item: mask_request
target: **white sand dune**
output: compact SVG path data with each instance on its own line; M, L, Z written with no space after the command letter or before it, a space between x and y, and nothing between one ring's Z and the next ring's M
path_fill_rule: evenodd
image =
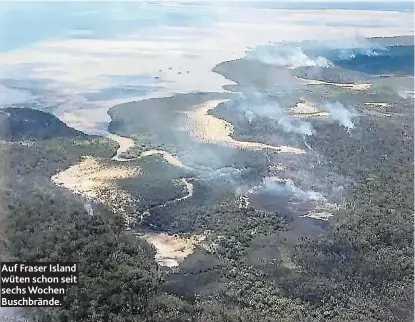
M234 130L232 124L216 117L208 114L209 110L213 109L221 103L228 101L226 100L211 100L196 107L194 111L186 112L189 119L189 130L192 136L197 140L203 142L228 146L241 149L252 150L257 150L270 149L282 153L287 153L300 154L307 153L303 150L298 148L287 146L273 146L261 143L255 142L238 141L232 138L231 135Z

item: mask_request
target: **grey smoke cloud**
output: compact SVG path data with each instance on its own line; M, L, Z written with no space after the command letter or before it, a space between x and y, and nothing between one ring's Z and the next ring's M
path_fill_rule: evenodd
M257 47L253 50L246 52L245 57L246 59L259 61L267 64L285 67L291 66L300 67L329 67L334 65L326 58L322 56L312 58L305 54L301 46L285 43L281 43L279 44L272 44L260 46Z
M89 216L93 216L94 214L93 208L92 207L90 203L89 202L85 202L87 203L84 203L84 207L87 212Z
M373 57L383 55L386 53L382 50L374 48L358 48L356 49L342 49L339 54L339 58L342 60L352 59L356 57L357 54Z
M349 131L354 128L354 124L352 120L354 118L358 116L358 113L353 109L346 109L340 102L337 102L333 103L325 103L323 107L323 109L324 109L330 113L330 117L334 120L338 121L340 125L346 127L348 131Z
M274 102L267 101L267 99L262 97L259 102L244 102L240 104L239 109L241 109L244 114L244 117L247 119L248 123L251 123L258 118L268 118L275 121L279 128L284 131L290 133L294 133L305 136L309 136L314 134L314 130L312 124L309 122L291 117L292 116L287 115L285 110L278 102L272 101Z
M304 51L304 52L308 53L310 51L317 50L317 52L327 51L334 50L337 57L330 57L327 59L336 59L345 60L354 58L358 54L362 55L371 56L388 55L388 49L375 41L375 40L357 36L355 37L351 37L338 39L334 39L329 41L304 41L300 44Z
M325 197L321 193L311 190L306 191L302 189L295 185L293 181L289 179L284 180L283 182L271 177L264 177L262 184L249 189L248 194L263 193L268 193L277 195L282 196L293 197L300 200L305 201L324 201Z
M311 124L311 123L305 121L299 120L294 119L285 115L280 117L277 120L278 125L286 132L290 132L307 136L310 136L314 134L314 130Z
M209 171L205 171L199 176L200 180L207 181L215 181L230 184L232 184L236 182L234 181L239 179L243 170L231 167L226 167L218 169Z

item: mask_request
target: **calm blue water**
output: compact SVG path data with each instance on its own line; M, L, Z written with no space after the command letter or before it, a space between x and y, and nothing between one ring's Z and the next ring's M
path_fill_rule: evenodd
M26 3L0 2L0 53L28 46L42 41L60 38L74 37L79 38L115 38L136 29L166 27L203 26L212 23L214 16L211 12L203 8L193 8L189 11L184 8L148 6L142 3L124 2L57 2L53 3L49 2Z

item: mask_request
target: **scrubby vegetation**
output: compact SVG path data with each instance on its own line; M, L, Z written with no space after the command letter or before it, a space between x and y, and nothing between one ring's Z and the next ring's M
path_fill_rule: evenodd
M56 310L41 310L31 311L29 316L38 321L135 321L149 304L149 299L156 294L160 284L160 278L154 258L155 252L152 247L125 230L123 218L111 213L101 205L93 204L93 215L85 206L87 202L82 198L54 185L50 180L50 176L76 162L85 154L108 158L115 154L117 146L111 141L101 138L88 136L67 127L52 116L41 112L22 109L7 109L9 120L2 124L11 129L6 132L10 139L24 138L24 141L15 142L7 141L0 144L2 158L0 158L1 183L0 187L2 232L1 260L46 261L75 261L79 263L82 276L80 283L70 291L63 306ZM25 127L27 118L31 120L27 132Z
M124 180L119 184L137 197L146 197L141 210L154 207L136 230L156 230L175 234L206 234L206 239L179 267L168 269L159 268L154 259L155 249L130 231L125 231L123 219L101 205L93 203L49 182L52 175L79 161L82 155L111 158L118 146L107 139L89 136L68 128L52 116L38 111L9 109L3 111L0 149L0 212L1 260L79 261L81 282L71 289L64 306L58 309L29 310L28 315L34 321L142 321L149 322L192 321L413 321L413 112L408 102L397 101L390 108L390 112L400 112L395 117L381 119L364 115L350 135L336 124L315 121L316 134L307 141L321 157L319 166L352 179L344 192L345 204L325 226L312 220L285 216L280 212L270 212L242 206L235 195L235 183L214 186L215 181L192 179L193 172L175 169L156 156L132 162L143 169L142 181ZM266 170L266 154L238 153L228 158L231 166L247 169L246 182L262 176ZM180 177L187 177L194 185L194 196L180 203L154 209L157 204L183 195L182 189L173 183ZM139 131L131 123L127 135ZM141 137L143 146L154 141ZM114 129L122 123L113 122ZM91 205L93 213L85 204ZM147 127L145 133L152 133Z

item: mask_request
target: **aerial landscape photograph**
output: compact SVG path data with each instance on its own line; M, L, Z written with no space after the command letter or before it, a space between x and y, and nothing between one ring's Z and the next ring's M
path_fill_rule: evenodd
M344 322L414 321L414 1L330 0L29 1L0 1L0 262L23 262L78 263L79 283L68 288L60 307L16 307L2 303L0 321L61 322Z

